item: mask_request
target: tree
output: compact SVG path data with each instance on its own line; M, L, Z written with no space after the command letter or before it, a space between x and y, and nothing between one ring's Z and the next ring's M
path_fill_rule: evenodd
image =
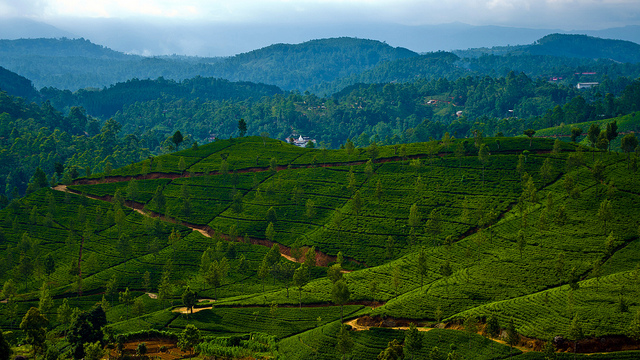
M217 288L221 286L224 280L227 275L228 269L228 265L227 261L224 256L219 262L215 259L211 264L210 262L209 268L205 275L205 280L208 285L214 287L214 296L217 301Z
M523 134L530 138L530 148L532 145L532 140L534 133L535 135L535 130L531 129L528 129L523 132Z
M277 216L274 207L270 207L268 210L265 218L266 222L271 223L275 223L277 220Z
M111 302L113 302L113 297L117 292L117 276L114 274L111 278L106 284L105 289L105 295L110 296L111 298Z
M269 266L267 262L267 258L266 255L258 269L257 274L258 278L260 279L262 283L263 291L264 293L264 280L267 276L269 272Z
M266 146L266 141L269 137L269 133L267 132L261 132L261 134L260 135L263 141L263 146L267 147ZM243 136L242 134L241 137ZM246 130L245 131L246 133Z
M421 248L419 253L418 255L416 267L421 280L421 288L422 290L424 277L426 276L428 271L426 255L423 248Z
M85 360L99 360L103 357L105 352L103 348L101 342L97 341L93 343L89 343L85 345Z
M369 286L369 291L371 295L372 301L375 301L375 296L378 291L378 282L374 279L370 281Z
M341 305L341 322L343 322L343 305L349 301L351 294L345 281L343 280L339 280L333 284L331 296L333 302L337 305Z
M57 312L57 319L59 323L64 324L64 328L68 328L68 324L70 323L73 310L69 305L69 302L67 298L64 298L62 304L58 307Z
M395 289L395 295L396 299L398 295L398 288L401 282L400 275L401 277L401 270L399 266L400 265L396 265L393 270L392 275L392 283Z
M367 161L364 171L366 176L369 178L373 175L374 172L372 163L371 159Z
M2 329L0 329L0 360L10 360L13 352L10 345L7 340L4 336Z
M313 268L316 264L316 255L315 246L310 247L305 254L305 259L304 264L309 268Z
M355 148L355 147L352 141L348 138L346 141L345 146L345 150L349 156L349 157L352 155Z
M143 343L139 343L136 350L136 354L141 357L144 357L146 354L148 350L145 342L141 342Z
M614 250L615 250L616 240L616 239L612 231L607 238L605 242L605 251L608 256L612 255Z
M408 225L413 229L414 229L420 225L421 219L419 212L419 210L416 203L414 203L411 207L410 209L408 221Z
M306 200L305 209L306 209L305 214L307 218L311 219L315 217L316 211L315 204L312 199L308 199Z
M193 350L195 346L201 342L201 336L198 328L192 324L188 324L179 336L178 339L178 346L181 350L186 351L184 350L189 350L190 354L193 354Z
M440 216L436 208L433 208L429 215L429 218L426 223L426 228L428 232L434 236L434 245L435 243L435 237L439 234L441 233L441 221Z
M627 169L629 169L630 153L635 150L638 145L638 140L635 134L627 134L622 138L621 143L621 147L624 152L627 153Z
M404 352L407 356L411 358L415 358L418 352L421 350L423 341L421 332L417 328L415 323L409 323L409 329L405 333L404 348Z
M595 148L601 131L599 127L596 123L592 123L587 133L587 137L590 143L592 148Z
M38 310L39 308L40 313L44 314L48 313L53 309L54 305L53 300L46 282L45 280L42 285L39 296L39 305Z
M463 143L461 142L460 141L456 147L455 145L454 154L454 155L458 161L458 166L460 167L462 164L462 159L466 154L465 148Z
M243 138L246 134L247 130L247 125L246 121L242 118L238 121L237 127L239 132L239 136Z
M342 270L342 268L340 264L335 264L333 265L327 269L327 276L331 281L334 284L338 281L343 279Z
M377 360L399 360L403 358L404 354L403 347L397 339L393 339L383 351L378 355Z
M610 145L613 140L618 136L618 129L617 122L615 119L613 122L607 123L605 132L606 132L607 143L609 144L609 152L610 150Z
M275 173L277 170L277 160L275 158L271 158L270 162L270 166L269 169L272 173Z
M628 335L633 339L636 341L640 341L640 308L635 314L629 326L628 331Z
M576 267L575 266L570 270L569 277L569 286L573 291L578 290L580 286L579 283L580 279L580 275L579 275Z
M127 308L130 315L130 306L133 302L133 298L130 292L128 287L127 287L124 292L120 292L119 295L119 301L127 306Z
M25 332L27 343L31 344L34 352L34 359L38 353L39 354L43 353L45 349L46 333L46 327L48 323L47 317L43 316L37 308L31 307L23 318L19 328Z
M518 161L516 167L516 171L522 176L524 172L525 161L525 157L524 154L519 154L518 159Z
M571 130L571 141L575 143L578 137L582 135L583 131L583 129L579 127L572 127Z
M85 355L85 344L99 342L103 342L104 334L102 329L107 323L106 316L104 311L101 306L97 305L87 312L81 312L74 316L69 329L68 340L71 345L73 355L75 359L82 359Z
M367 149L367 153L371 161L375 162L375 160L378 156L379 154L379 150L376 142L374 140L369 146Z
M492 338L496 338L500 335L501 331L500 325L499 322L498 317L492 314L488 318L486 323L485 330L490 337Z
M510 356L511 354L512 348L520 342L520 336L516 330L513 320L514 319L510 319L507 325L506 332L507 335L506 340L507 343L510 347Z
M572 320L569 329L569 336L574 342L574 357L577 352L577 343L578 341L583 339L584 338L584 334L579 316L575 315Z
M483 187L484 185L484 175L486 164L488 163L489 159L489 150L487 145L485 144L481 144L479 148L478 154L478 158L481 163L483 167Z
M383 194L381 182L379 179L376 184L376 186L375 195L377 200L380 201L381 199L382 194Z
M478 321L474 316L470 315L465 318L464 323L464 327L465 331L469 333L469 350L471 347L471 343L472 335L478 332Z
M351 166L347 177L347 181L348 185L347 186L350 191L355 191L356 189L356 184L357 186L355 175L353 171L353 167Z
M526 244L525 234L524 232L521 228L518 232L517 237L517 243L520 254L521 259L522 259L524 248L525 250Z
M242 195L239 191L233 195L232 202L232 210L237 213L242 213L243 209Z
M154 195L151 201L151 204L157 209L161 212L163 212L165 208L166 203L166 199L164 195L162 190L162 186L158 186Z
M283 282L286 288L287 292L287 298L289 298L289 290L290 282L292 281L295 270L294 263L281 259L275 266L274 272L275 276L282 282Z
M543 164L540 168L540 174L542 178L543 178L545 182L549 182L551 180L552 174L552 166L550 158L546 158Z
M183 136L179 130L177 130L173 135L171 139L171 140L175 145L176 150L180 149L179 148L179 145L184 141Z
M606 132L601 132L598 138L596 145L597 148L603 151L603 152L609 148L610 144L609 140L607 139ZM601 154L601 159L602 157L602 152Z
M336 337L337 340L336 349L343 359L349 355L353 349L354 343L350 335L347 325L343 324L342 323Z
M273 223L271 222L270 222L267 227L266 231L265 232L265 236L269 241L273 242L276 234Z
M353 196L352 205L353 210L356 216L356 221L357 223L358 216L362 208L363 202L359 190L357 190Z
M299 293L299 304L301 310L301 296L302 288L308 283L309 279L309 269L306 264L303 263L294 271L293 280L295 286L298 287Z
M613 217L611 201L607 199L604 199L601 203L597 212L597 215L598 219L604 223L604 235L605 233L606 235L607 231L606 224L607 226L607 221L610 221Z
M185 306L189 309L191 314L193 314L193 307L196 305L197 301L197 295L194 291L193 292L187 284L187 286L182 295L182 301Z

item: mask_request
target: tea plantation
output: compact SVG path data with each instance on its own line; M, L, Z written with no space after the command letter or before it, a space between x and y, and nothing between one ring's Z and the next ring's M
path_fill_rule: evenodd
M640 357L640 271L640 174L637 170L637 155L591 148L582 144L548 138L478 138L336 150L299 148L277 140L252 137L217 141L34 192L0 211L0 280L3 284L0 324L14 348L24 343L45 354L32 340L21 319L34 306L49 320L45 326L54 333L45 343L70 357L77 347L72 335L81 311L93 314L98 306L106 313L105 342L117 348L118 337L183 339L195 325L200 334L197 356L213 358L358 359L394 358L394 353L413 359L547 359L551 358L628 359Z

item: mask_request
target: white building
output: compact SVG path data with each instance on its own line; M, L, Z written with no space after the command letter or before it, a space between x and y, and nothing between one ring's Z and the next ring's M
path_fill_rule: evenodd
M317 146L317 141L314 139L309 138L311 137L304 137L301 135L297 138L296 139L294 135L292 135L286 139L287 142L291 144L291 143L299 147L306 147L308 143L309 142L313 142L315 146L316 144Z

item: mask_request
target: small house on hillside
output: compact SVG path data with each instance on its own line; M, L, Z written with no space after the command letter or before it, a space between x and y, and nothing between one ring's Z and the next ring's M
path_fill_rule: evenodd
M588 89L598 85L600 84L597 82L586 82L584 83L578 83L576 87L578 88L576 89Z
M314 145L318 145L315 139L311 139L310 137L304 137L300 135L296 138L293 134L286 139L287 143L293 144L299 147L306 147L309 142L313 142Z

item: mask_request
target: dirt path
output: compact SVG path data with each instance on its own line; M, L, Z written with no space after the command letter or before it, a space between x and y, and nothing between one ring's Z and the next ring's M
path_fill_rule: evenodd
M350 325L355 331L364 331L368 330L372 327L377 327L379 326L368 325L364 325L358 324L358 320L361 318L357 318L352 320L345 322L346 325ZM385 328L393 329L398 330L408 330L410 326L398 326L386 327L385 325ZM426 332L431 330L434 328L424 327L417 327L418 331Z
M150 339L148 340L138 340L125 342L123 352L126 355L132 358L136 358L136 352L137 348L140 343L145 343L147 350L146 356L151 359L171 360L178 359L182 359L190 354L182 351L177 347L176 342L166 339ZM109 358L115 359L120 357L116 349L109 350ZM159 351L162 349L166 351Z
M172 310L174 312L180 313L183 314L191 314L191 313L187 307L180 307ZM213 306L207 306L209 307L193 308L193 313L196 313L203 310L209 310L213 308Z
M200 233L205 237L212 238L216 231L207 225L199 225L189 223L175 219L168 218L161 214L145 210L144 204L133 201L126 201L125 206L135 211L144 216L151 217L156 217L168 222L178 223ZM325 254L316 250L316 266L327 266L330 262L335 262L337 257ZM304 256L298 260L291 256L291 248L278 243L280 250L281 256L292 262L302 263L305 259ZM250 242L251 244L260 245L268 247L272 247L276 243L268 240L255 238L242 238L242 240ZM67 185L57 185L53 190L64 192L70 192L79 195L83 195L76 191L68 189ZM84 196L97 200L110 201L112 196L96 196L85 194ZM232 239L226 234L221 233L217 235L224 240L229 241L237 241ZM301 248L302 253L306 253L307 247Z

